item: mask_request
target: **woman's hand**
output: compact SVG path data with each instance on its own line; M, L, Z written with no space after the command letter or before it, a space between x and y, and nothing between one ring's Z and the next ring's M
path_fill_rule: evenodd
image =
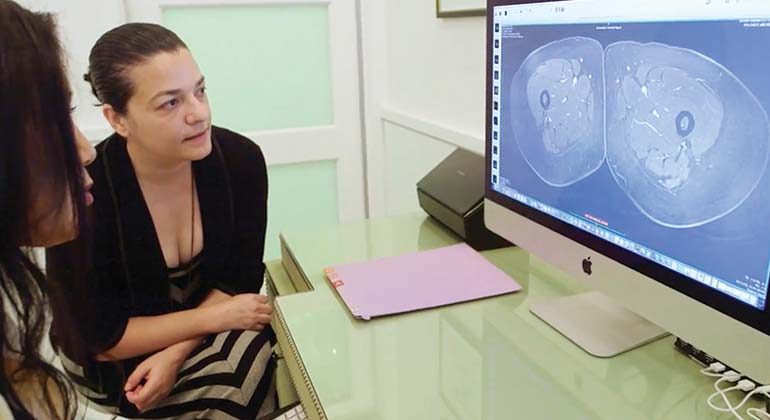
M215 333L233 330L244 330L261 331L269 324L272 318L272 308L268 303L267 297L262 295L253 294L241 294L230 297L226 300L209 307L213 315L212 320L215 326Z
M170 393L176 381L178 373L184 361L185 357L173 348L168 348L152 355L139 364L126 381L124 388L127 400L133 404L142 412L152 409Z

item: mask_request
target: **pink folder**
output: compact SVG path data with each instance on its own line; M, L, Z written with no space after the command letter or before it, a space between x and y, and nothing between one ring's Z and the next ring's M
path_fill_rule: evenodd
M374 317L431 308L515 292L522 288L519 284L465 243L426 251L356 263L325 268L326 277L356 318L368 320Z

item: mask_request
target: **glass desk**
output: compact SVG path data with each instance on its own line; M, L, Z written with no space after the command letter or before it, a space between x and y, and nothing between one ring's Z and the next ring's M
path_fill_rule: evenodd
M359 420L445 419L449 420L552 419L731 419L730 413L715 413L704 401L712 391L713 380L697 373L701 367L675 350L671 336L610 359L593 358L529 312L529 303L584 291L576 281L519 248L508 248L481 253L522 285L524 290L514 294L435 309L363 321L354 319L324 277L322 267L423 250L458 243L458 238L422 213L282 233L282 260L268 263L268 287L274 298L275 314L274 325L295 389L310 419ZM468 279L468 287L473 287L473 279Z

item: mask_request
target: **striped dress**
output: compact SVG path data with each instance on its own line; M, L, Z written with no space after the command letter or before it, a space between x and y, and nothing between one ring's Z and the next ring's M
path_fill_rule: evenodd
M231 419L236 420L260 418L276 409L276 395L274 379L275 362L272 348L275 342L274 332L269 328L261 332L247 331L230 331L208 336L201 343L187 358L180 370L176 382L169 395L155 407L143 413L138 413L135 407L126 400L121 385L130 373L113 363L96 363L97 369L90 367L86 369L69 359L60 351L62 363L67 373L74 381L79 392L86 397L90 406L100 411L132 418L163 419ZM199 267L201 253L191 261L177 268L169 269L169 294L175 311L194 308L209 292L202 284ZM130 365L141 363L141 358Z

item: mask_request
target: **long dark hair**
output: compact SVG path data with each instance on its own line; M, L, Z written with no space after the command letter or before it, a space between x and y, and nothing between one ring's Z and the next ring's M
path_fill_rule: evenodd
M81 289L74 278L68 285L50 285L25 246L31 244L33 228L38 221L31 218L35 201L42 193L54 203L44 216L55 216L69 207L64 204L70 200L75 227L81 231L87 230L81 162L78 155L70 111L71 93L65 72L62 49L57 38L54 18L49 14L31 12L8 0L0 0L0 239L0 309L7 318L0 323L0 348L5 356L18 360L18 366L10 372L0 368L0 392L16 415L31 418L30 411L13 385L22 379L34 380L42 395L38 396L51 416L59 418L74 418L76 414L76 398L72 386L63 373L49 364L41 354L40 345L46 332L51 308L60 326L65 325L74 337L78 330L72 320L76 316L63 305L57 294L66 289L76 293ZM7 316L15 318L15 331Z
M133 66L144 62L155 55L164 52L174 52L180 49L188 49L186 45L175 33L160 25L148 23L129 23L117 27L107 32L100 37L92 49L89 56L89 70L83 79L91 84L94 96L99 100L100 104L108 104L120 114L125 114L127 103L134 93L134 87L128 73Z

